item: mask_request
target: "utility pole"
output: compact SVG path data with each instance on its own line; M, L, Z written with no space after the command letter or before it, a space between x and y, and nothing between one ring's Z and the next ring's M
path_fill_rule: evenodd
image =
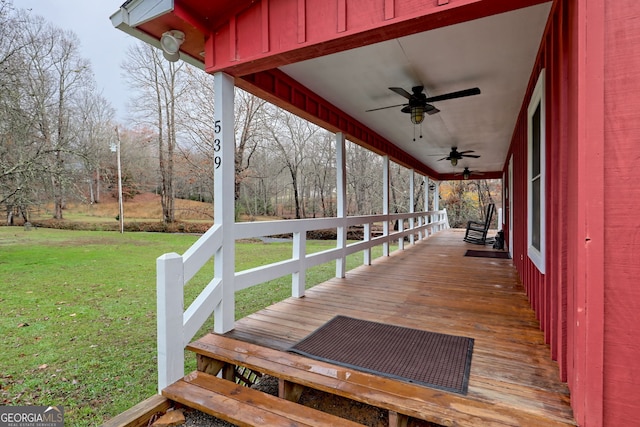
M121 161L120 139L117 125L115 129L117 144L111 144L111 151L117 153L117 163L118 185L119 216L120 233L123 234L124 232L124 218L123 199L122 184Z

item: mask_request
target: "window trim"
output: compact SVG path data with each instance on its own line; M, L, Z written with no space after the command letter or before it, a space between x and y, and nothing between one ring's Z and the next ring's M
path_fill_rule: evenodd
M546 132L545 69L542 69L540 73L529 103L527 114L527 227L527 252L530 259L542 274L545 274L546 262L546 145ZM533 246L533 181L539 178L539 218L540 224L539 228L540 248ZM532 176L533 170L533 117L540 106L539 161L540 172L536 177Z

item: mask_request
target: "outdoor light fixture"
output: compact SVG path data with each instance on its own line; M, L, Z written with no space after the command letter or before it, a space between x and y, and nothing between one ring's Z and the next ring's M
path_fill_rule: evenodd
M468 180L470 177L471 173L467 166L465 167L462 175L464 180Z
M410 115L411 121L413 124L417 125L423 122L425 110L423 106L412 106L410 109Z
M179 51L180 47L184 41L185 36L183 32L176 30L171 30L163 33L160 40L160 44L163 51L164 56L168 61L175 62L180 58L180 53Z

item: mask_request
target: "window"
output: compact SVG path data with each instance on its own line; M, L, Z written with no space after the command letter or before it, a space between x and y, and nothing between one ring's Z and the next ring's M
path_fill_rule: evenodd
M540 74L531 98L528 109L528 256L541 272L545 274L545 80L544 76L545 70L543 69Z

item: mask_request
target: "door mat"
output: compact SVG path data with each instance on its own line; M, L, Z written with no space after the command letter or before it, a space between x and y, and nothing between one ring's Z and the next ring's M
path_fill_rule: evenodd
M475 257L495 258L504 259L510 259L510 256L508 252L500 251L494 251L474 250L467 250L464 256Z
M315 359L370 373L388 377L460 394L467 394L470 367L474 341L470 338L437 333L368 321L342 316L337 316L289 349L289 351Z

